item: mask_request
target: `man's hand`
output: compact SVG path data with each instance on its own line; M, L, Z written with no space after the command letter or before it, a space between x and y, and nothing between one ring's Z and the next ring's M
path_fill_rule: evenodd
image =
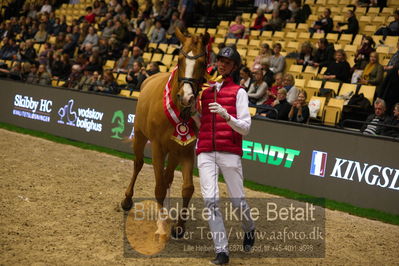
M227 112L225 108L224 108L219 104L215 102L209 104L209 109L211 113L216 113L220 115L222 117L227 121L231 120L230 119L230 115Z

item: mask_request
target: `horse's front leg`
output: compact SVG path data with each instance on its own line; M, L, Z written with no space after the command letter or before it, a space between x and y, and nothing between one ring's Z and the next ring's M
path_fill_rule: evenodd
M160 144L156 142L152 142L152 158L156 184L155 187L155 196L160 210L162 210L165 197L168 186L167 182L164 177L164 165L165 161L166 153L162 148ZM165 236L166 234L166 217L160 211L157 223L157 229L155 233L156 235Z
M176 225L172 230L172 236L175 238L180 238L184 236L185 230L185 223L188 219L188 206L194 192L193 177L194 154L193 151L191 153L187 153L184 157L181 158L181 163L183 179L182 191L183 205L183 209L180 213L178 221Z

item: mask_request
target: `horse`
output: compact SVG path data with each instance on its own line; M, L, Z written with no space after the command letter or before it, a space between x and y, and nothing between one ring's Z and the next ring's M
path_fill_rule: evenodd
M206 69L206 49L209 39L209 33L190 36L184 36L178 28L175 34L182 44L180 51L177 67L172 73L159 73L151 76L143 82L137 104L134 125L133 150L135 154L133 176L125 192L125 197L120 204L125 211L130 210L133 204L132 200L135 181L143 165L144 149L148 139L151 143L153 168L155 176L155 197L159 206L163 207L165 197L168 189L172 184L176 167L180 164L183 177L182 194L183 202L182 207L187 208L194 192L193 175L195 136L198 129L190 118L190 114L195 104L203 82L208 76ZM181 212L177 224L172 227L171 235L176 238L184 236L186 213ZM174 106L175 110L169 112L165 111L165 106ZM165 234L158 223L157 234ZM169 88L169 100L165 98L165 91ZM167 163L166 170L164 166L167 156ZM187 134L194 129L194 134ZM175 124L170 123L175 120Z

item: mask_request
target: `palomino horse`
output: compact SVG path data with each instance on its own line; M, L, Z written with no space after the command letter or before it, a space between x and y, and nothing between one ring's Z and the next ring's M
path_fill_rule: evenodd
M193 180L193 174L195 135L183 143L176 140L187 134L188 127L184 124L172 124L164 107L169 104L177 108L176 113L180 114L178 119L184 122L189 121L191 108L196 102L196 97L201 89L202 83L206 75L206 46L209 40L209 34L189 37L184 36L180 31L176 29L176 35L183 45L180 52L177 69L173 74L165 73L160 73L147 78L142 85L136 111L134 126L134 132L133 147L135 156L133 176L130 183L125 192L125 198L120 205L125 210L129 210L132 206L133 191L136 179L143 165L144 150L147 140L151 140L152 152L152 159L156 182L155 195L158 204L162 207L168 189L172 183L176 167L180 164L182 169L183 181L182 191L183 207L187 208L194 191ZM172 237L182 237L185 229L184 224L186 216L180 216L176 225L172 230ZM167 82L170 86L170 102L165 102L164 96ZM168 163L166 169L163 168L167 156ZM176 136L176 131L182 136Z

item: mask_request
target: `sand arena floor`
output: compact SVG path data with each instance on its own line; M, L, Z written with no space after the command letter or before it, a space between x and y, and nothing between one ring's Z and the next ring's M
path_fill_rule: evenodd
M133 165L132 161L93 151L86 150L0 129L0 247L0 265L149 265L208 265L209 257L203 258L125 258L124 253L123 241L124 219L119 204L131 176ZM325 258L241 258L232 252L230 265L261 265L270 264L293 265L304 264L349 265L399 265L399 226L357 217L344 213L326 209L326 251ZM154 179L151 165L145 165L136 183L135 197L152 197L154 188ZM176 172L171 196L179 197L182 178L180 172ZM272 197L267 194L246 189L246 197ZM200 198L198 177L194 177L196 188L195 196ZM220 184L222 196L227 196L225 184Z

